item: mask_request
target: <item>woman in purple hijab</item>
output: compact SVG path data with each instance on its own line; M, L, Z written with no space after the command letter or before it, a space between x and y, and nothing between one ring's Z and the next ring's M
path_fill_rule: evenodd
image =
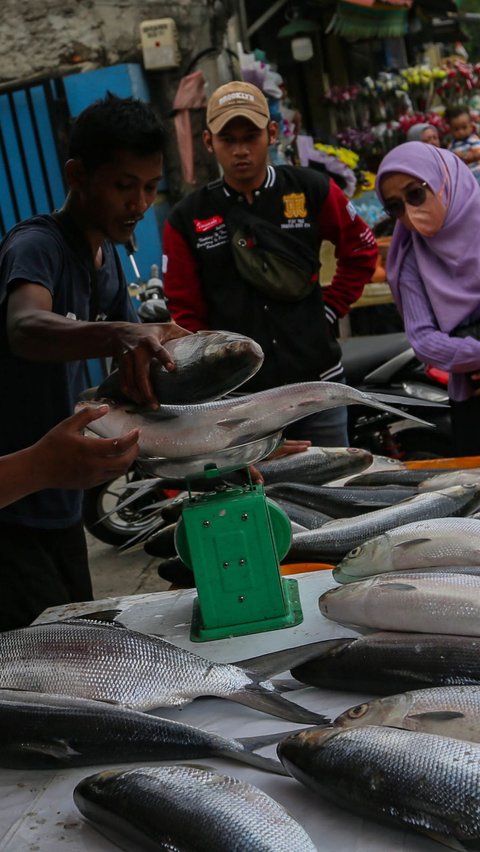
M480 341L473 336L455 337L458 328L480 320L480 187L469 168L452 152L419 142L407 142L390 151L382 161L377 178L376 192L386 211L396 222L387 260L387 278L398 308L403 317L407 335L418 359L450 372L449 393L452 406L452 428L458 456L480 454L480 390L475 383L480 380Z

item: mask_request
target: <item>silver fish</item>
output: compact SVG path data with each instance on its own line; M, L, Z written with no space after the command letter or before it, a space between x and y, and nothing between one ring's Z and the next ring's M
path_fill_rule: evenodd
M320 529L294 535L292 545L285 561L312 561L339 562L349 551L360 546L366 541L387 531L408 523L420 520L468 514L480 501L480 486L456 486L451 488L420 494L389 507L359 515L353 518L338 519L325 524Z
M292 534L320 528L324 524L332 520L330 516L324 514L285 500L279 499L275 497L274 501L288 516L291 521L302 526L304 528L295 530L292 524Z
M352 487L381 486L389 485L404 486L418 486L439 475L444 475L446 472L444 468L418 469L411 469L404 467L392 467L387 469L362 473L353 477L348 480L348 485Z
M309 414L351 404L361 404L398 414L418 422L418 418L405 414L376 399L374 394L367 394L343 384L326 381L286 385L253 394L193 405L162 405L157 412L129 404L123 405L109 399L110 409L103 417L89 424L89 429L101 437L118 437L135 427L140 429L139 447L141 455L148 457L186 459L197 456L203 456L245 444L273 434ZM82 402L77 405L77 410L88 403Z
M480 684L480 640L474 637L440 634L393 632L389 630L355 638L343 638L324 641L317 656L291 670L293 677L303 683L321 688L380 694L390 694L403 689L411 690L436 686Z
M217 664L156 637L118 626L79 620L36 625L0 634L0 687L113 701L142 711L165 706L183 706L198 697L207 695L226 698L296 722L309 724L324 721L323 717L285 699L268 680L262 679L267 672L273 674L287 670L289 658L307 659L314 653L315 645L290 649L243 662L234 664Z
M414 690L377 699L354 706L345 711L332 722L335 727L348 728L369 725L379 725L436 734L474 742L480 742L480 685L466 685Z
M284 734L267 735L256 738L230 739L175 721L165 719L118 705L95 700L25 691L0 689L0 766L12 768L47 769L105 763L182 760L210 757L225 757L279 774L285 773L277 761L255 754L256 750L279 740Z
M426 833L459 850L458 841L480 841L480 745L447 737L370 725L350 730L328 729L314 729L288 737L280 743L277 750L280 758L291 775L322 796L365 817L370 817Z
M379 488L358 488L323 486L285 482L266 487L267 494L275 500L279 497L288 501L326 514L333 518L353 517L364 512L374 511L381 508L389 507L410 497L416 496L418 492L416 488L398 487L387 486Z
M396 527L361 544L347 554L334 570L334 577L337 582L344 583L353 581L364 577L392 571L406 571L427 568L476 565L480 566L480 523L477 519L444 517L446 518L422 520Z
M469 468L469 469L445 471L425 479L419 483L418 488L420 492L440 489L454 485L468 485L472 483L480 482L480 468Z
M136 850L144 849L209 852L315 852L316 847L303 829L278 803L253 785L201 768L185 766L138 768L127 770L108 770L83 779L74 789L73 797L78 810L104 833L124 849L127 841L134 841Z
M364 449L352 447L342 448L324 448L314 447L302 453L285 456L277 459L265 460L258 463L257 467L262 474L266 485L271 485L281 482L287 482L321 484L366 469L372 462L372 454Z
M480 577L461 573L444 574L424 572L403 572L400 578L397 574L383 574L326 591L319 599L320 610L325 617L338 622L376 630L386 630L480 636Z
M253 376L261 368L264 358L260 345L250 338L230 331L199 331L194 334L168 341L163 344L175 363L176 369L169 373L158 359L152 361L150 371L151 382L156 396L162 402L170 404L188 404L216 399L234 390ZM116 400L127 400L120 390L119 371L115 370L95 389L89 392L90 396L96 399L106 397Z

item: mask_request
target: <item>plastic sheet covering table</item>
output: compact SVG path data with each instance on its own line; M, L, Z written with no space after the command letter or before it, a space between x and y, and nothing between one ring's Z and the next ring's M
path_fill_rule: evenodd
M213 660L229 662L279 649L335 637L357 635L352 631L325 619L318 610L318 597L324 590L335 585L330 570L298 575L304 618L302 625L277 631L199 644L189 642L189 629L194 589L118 598L49 609L36 622L44 622L101 609L117 608L123 611L117 618L130 628L157 634L180 646ZM83 819L73 803L72 792L78 780L105 768L107 764L56 771L32 771L0 770L0 851L5 852L88 852L114 852L117 847ZM208 759L195 761L254 784L280 802L304 826L321 852L439 852L443 847L430 839L398 829L381 826L366 818L354 815L322 799L293 779L273 775L233 761ZM158 714L228 736L241 737L302 728L232 702L218 699L199 699L182 709L159 710ZM305 688L287 696L332 718L346 708L369 698L367 694L327 691ZM262 752L273 756L275 747L271 746Z

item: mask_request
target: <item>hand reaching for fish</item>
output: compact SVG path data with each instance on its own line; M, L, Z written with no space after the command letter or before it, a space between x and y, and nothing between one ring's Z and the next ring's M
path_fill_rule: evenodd
M77 489L88 488L124 474L138 455L139 429L134 429L119 438L100 439L83 436L83 431L88 424L106 414L109 405L104 405L97 408L88 407L60 423L52 429L34 445L0 458L0 507L7 505L33 492L47 488L68 488Z
M116 342L116 349L115 356L119 362L120 385L122 393L138 404L146 404L155 410L159 408L159 401L155 394L150 377L150 365L153 359L157 359L169 371L175 370L175 364L170 353L166 350L163 344L170 340L176 339L192 334L174 322L140 324L126 323L119 326Z
M105 415L108 411L108 404L97 408L87 408L60 423L46 434L31 450L36 454L34 477L40 488L88 488L124 474L133 463L138 454L138 446L139 430L134 429L117 439L101 439L84 436L83 431L91 422Z

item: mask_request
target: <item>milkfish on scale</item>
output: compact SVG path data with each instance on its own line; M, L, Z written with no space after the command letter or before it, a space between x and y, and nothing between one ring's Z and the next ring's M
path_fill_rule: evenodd
M122 848L147 849L170 852L273 852L315 852L316 848L303 828L281 805L255 786L204 768L178 765L170 767L142 767L126 770L107 770L85 778L76 785L73 794L75 804L82 815Z
M276 760L254 753L259 749L278 741L285 734L276 734L240 739L227 738L186 724L128 708L121 705L97 700L17 690L0 689L0 766L11 768L48 769L107 763L184 760L209 757L222 757L248 764L269 772L284 774L282 766Z
M395 826L417 830L454 849L480 848L480 745L440 735L369 725L364 727L348 729L334 728L313 728L288 737L276 747L279 757L292 776L322 797L361 816L362 820L370 818ZM408 841L400 839L398 848L408 849Z
M296 658L299 662L314 655L316 644L288 649L237 663L215 663L153 635L141 633L122 626L82 618L34 625L0 633L0 687L94 699L119 703L132 708L146 711L160 707L181 707L202 696L224 698L294 722L316 724L324 722L324 717L284 698L267 677L287 670Z
M457 486L437 491L424 493L404 500L389 507L358 515L353 518L338 519L322 525L320 529L294 535L292 545L284 561L289 562L303 561L340 562L347 553L373 537L404 524L429 518L448 517L469 514L480 503L480 484L479 485Z
M446 573L440 571L432 572L424 571L403 572L400 577L394 573L386 573L331 589L322 594L319 600L320 613L328 619L347 625L375 630L384 630L480 636L480 575L456 572Z
M228 331L204 330L165 342L163 346L168 352L175 364L175 370L168 371L159 360L153 358L150 368L150 378L154 392L159 401L170 404L177 404L201 402L220 398L237 388L253 376L263 364L264 354L258 343L250 338L237 333ZM119 370L115 370L97 387L85 392L82 398L94 400L104 398L129 402L121 391Z
M130 403L123 404L108 398L89 405L108 402L109 410L103 417L90 423L88 429L101 437L116 438L135 428L140 429L139 445L140 455L149 458L189 459L240 446L276 433L295 421L317 412L351 404L361 404L397 414L425 425L425 421L396 409L382 401L373 394L367 394L343 384L326 381L298 383L274 388L252 394L196 404L176 405L163 404L157 411L140 407ZM89 403L79 401L75 409L80 410Z
M446 517L439 519L428 519L399 526L366 541L348 553L335 568L333 574L336 581L340 583L351 582L365 577L384 573L458 566L460 571L470 566L478 566L480 571L480 523L478 519L461 517L457 518Z
M316 656L292 669L291 674L299 682L319 688L387 695L403 690L412 690L437 686L464 685L480 685L480 638L459 635L400 632L389 630L355 637L324 640Z
M378 725L436 734L474 742L480 742L480 685L456 685L414 690L367 701L349 708L334 719L333 726L343 728L360 727L366 725Z

